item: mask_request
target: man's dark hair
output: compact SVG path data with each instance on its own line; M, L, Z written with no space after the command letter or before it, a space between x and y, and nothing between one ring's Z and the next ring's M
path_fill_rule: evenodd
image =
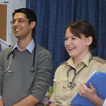
M25 14L27 19L29 20L29 24L33 21L35 21L37 26L37 19L35 12L30 9L26 8L20 8L16 10L15 10L12 15L14 17L15 14L18 13L24 13ZM33 30L33 34L32 35L34 39L35 33L35 27Z
M13 18L15 14L20 12L25 14L27 19L29 20L29 23L32 23L30 22L35 21L37 24L37 18L35 12L30 9L26 8L22 8L15 10L13 14Z

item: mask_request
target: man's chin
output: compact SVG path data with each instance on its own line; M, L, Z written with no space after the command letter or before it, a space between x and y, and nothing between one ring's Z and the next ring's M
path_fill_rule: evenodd
M15 36L18 40L20 37L19 35L15 35Z

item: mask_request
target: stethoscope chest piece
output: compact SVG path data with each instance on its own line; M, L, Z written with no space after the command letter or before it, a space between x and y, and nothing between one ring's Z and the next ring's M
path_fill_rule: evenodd
M33 65L30 70L32 72L36 71L35 70L35 67Z
M68 82L67 86L70 88L72 88L76 86L75 82Z

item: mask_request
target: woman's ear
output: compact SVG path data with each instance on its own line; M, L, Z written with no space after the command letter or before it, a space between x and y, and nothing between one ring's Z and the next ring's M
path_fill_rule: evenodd
M32 29L36 26L36 22L34 21L33 20L30 24L30 28L32 28Z
M88 39L87 42L88 47L90 44L91 46L92 40L93 42L93 37L91 36L90 36L86 39Z

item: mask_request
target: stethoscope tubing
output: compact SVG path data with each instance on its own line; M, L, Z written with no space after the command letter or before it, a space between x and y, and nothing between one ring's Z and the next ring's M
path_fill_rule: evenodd
M72 70L74 70L74 77L73 77L71 82L67 82L73 84L75 84L75 82L74 82L76 77L86 66L85 64L76 74L76 69L72 67L70 67L70 68L67 72L67 76L69 81L69 72ZM89 63L92 59L92 55L89 61Z
M7 60L9 60L10 56L13 55L7 67L6 71L4 71L4 73L9 72L14 72L10 70L9 69L15 56L15 52L13 51L9 53L7 57ZM35 45L34 50L33 61L30 71L33 72L35 71L35 67L34 64L35 66L35 61L36 49L36 42Z

